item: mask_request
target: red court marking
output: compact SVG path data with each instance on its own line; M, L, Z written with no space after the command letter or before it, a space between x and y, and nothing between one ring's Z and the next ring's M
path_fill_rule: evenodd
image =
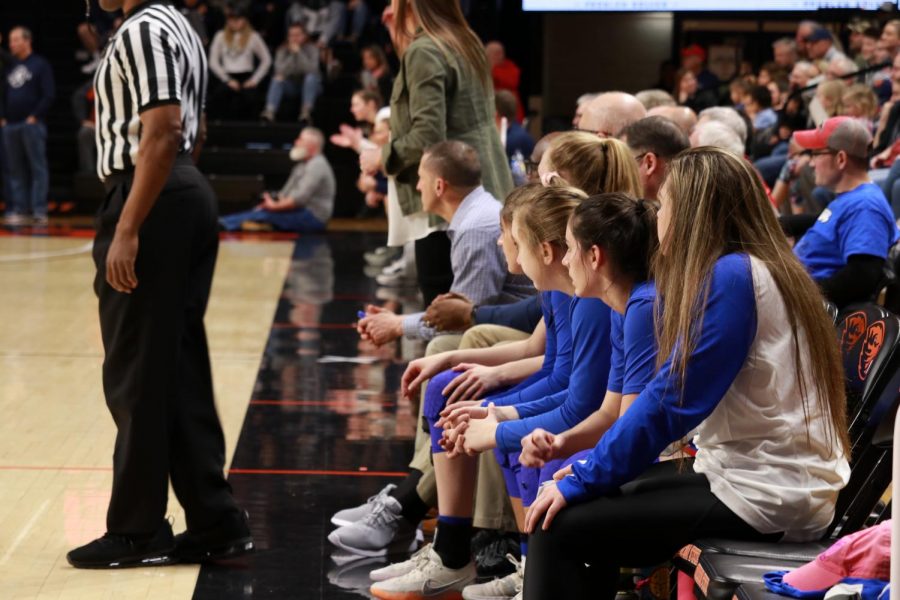
M370 400L358 399L356 400L344 400L322 401L303 401L281 400L254 400L250 401L250 405L292 406L351 406L357 403L362 403L371 404ZM392 406L396 403L388 401L380 401L381 406Z
M286 469L230 469L228 474L267 475L289 475L332 476L363 477L405 477L409 474L405 472L363 471L340 471L318 470Z
M314 326L310 325L298 325L293 323L283 322L277 322L272 324L272 329L321 329L325 330L336 329L356 329L356 325L352 323L327 323L319 324Z

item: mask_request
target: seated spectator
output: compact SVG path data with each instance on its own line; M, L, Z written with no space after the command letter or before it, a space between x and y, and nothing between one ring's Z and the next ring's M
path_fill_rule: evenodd
M210 44L208 24L209 7L205 0L183 0L182 13L200 38L204 48Z
M796 41L788 37L777 39L772 45L774 63L781 69L786 72L790 72L798 60Z
M302 130L290 152L291 159L297 162L284 186L274 195L268 192L263 194L261 203L253 210L221 217L220 224L225 231L236 231L242 229L253 231L270 230L310 233L323 231L332 214L336 188L334 174L329 163L322 153L324 142L323 134L318 129L307 127Z
M584 108L591 101L599 95L598 93L589 93L583 94L576 100L576 109L572 121L572 129L578 130L580 126L580 121L583 114Z
M743 100L743 107L745 112L750 119L754 130L757 131L768 129L776 125L778 118L776 113L772 108L772 98L768 88L762 85L755 85L750 88L748 93Z
M274 121L283 97L301 97L301 106L299 116L299 121L311 122L311 114L322 87L319 65L319 50L299 23L289 26L285 43L276 51L273 75L267 92L265 108L261 115L262 120Z
M647 111L660 106L676 106L677 103L670 93L660 89L649 89L638 92L635 96L644 106Z
M795 91L803 89L809 86L812 80L821 75L818 69L813 63L806 61L799 61L794 66L789 75L789 82L791 86L791 90Z
M841 308L853 302L872 300L882 279L882 270L890 248L900 237L893 215L882 190L870 180L867 171L867 154L872 138L865 125L847 116L828 119L819 129L795 132L794 141L812 155L817 185L831 189L837 195L793 249L796 254L830 301Z
M510 92L503 89L495 93L496 112L495 117L498 129L501 134L501 139L504 143L507 156L510 162L511 168L516 185L521 185L526 182L527 174L524 165L525 157L530 157L534 148L535 143L529 132L516 121L516 97Z
M870 133L874 131L875 124L874 119L877 114L878 108L878 99L871 87L865 84L854 84L845 89L841 99L841 114L861 120L866 126Z
M690 137L691 146L695 148L700 147L713 147L726 150L738 156L744 156L744 145L734 130L721 122L708 120L699 122Z
M646 111L643 106L634 96L621 92L607 92L596 96L585 105L579 121L578 130L596 134L602 137L617 137L625 126L646 116Z
M862 64L861 55L866 31L877 26L877 23L863 18L859 16L853 16L846 25L848 36L847 55L853 59L858 64Z
M701 89L698 81L693 71L686 69L681 69L676 74L673 95L679 105L689 107L695 112L699 112L704 109L716 105L717 99L714 91Z
M649 116L627 126L620 134L620 139L626 143L636 158L643 191L643 198L657 202L659 189L665 177L668 165L678 154L690 147L689 139L676 123L661 116Z
M701 92L706 91L710 91L715 97L715 91L720 83L718 77L706 68L705 64L707 55L705 49L697 44L691 44L681 50L681 69L689 71L695 76L697 83L697 90ZM676 74L676 84L675 89L678 89L677 78ZM679 99L679 104L684 102ZM678 100L678 94L674 95Z
M876 57L877 44L880 37L880 31L875 27L869 27L861 32L861 43L859 52L856 58L857 65L861 68L865 68L873 66L877 64Z
M804 20L799 23L795 33L795 41L796 49L800 58L805 60L809 58L807 37L816 29L822 28L821 24L815 21L809 20Z
M730 107L712 107L700 112L697 126L709 121L716 121L725 125L734 132L742 145L746 145L749 132L746 121L742 117L738 111Z
M777 112L783 110L787 100L790 86L786 76L773 78L766 86L770 93L772 100L772 108Z
M900 155L900 149L896 152L891 151L893 145L900 135L900 56L894 59L891 71L891 77L892 95L882 108L876 132L873 151L875 155L872 160L872 167L884 167L892 165L896 156Z
M423 211L439 216L449 223L448 234L451 241L451 263L454 276L450 291L464 295L476 304L507 303L533 294L533 289L519 276L511 276L507 271L502 251L495 243L500 234L499 215L501 204L482 187L480 159L472 147L460 141L448 141L436 144L426 149L419 166L419 182L417 188L422 196ZM365 317L358 322L358 331L362 337L380 346L402 336L414 339L432 339L439 333L424 321L424 313L398 315L382 308L369 305Z
M826 28L820 26L813 29L805 38L807 55L810 61L817 65L821 72L826 72L828 65L836 58L841 56L846 57L840 50L835 43L835 39L832 33Z
M385 103L389 100L392 92L393 84L393 76L386 56L382 48L376 45L370 45L362 49L361 54L363 69L360 74L361 83L363 88L371 92L377 92Z
M837 54L828 64L825 73L825 80L844 80L849 84L853 82L853 77L846 77L855 73L858 69L857 63L845 55Z
M496 40L486 43L485 50L491 70L495 92L504 90L512 93L516 101L516 122L521 123L524 118L524 110L519 91L521 71L519 67L506 56L504 45Z
M757 75L757 85L767 86L774 78L785 75L787 73L774 62L767 62L761 66Z
M686 543L712 534L757 541L819 540L833 519L838 492L849 482L847 426L843 371L832 324L814 285L790 251L767 204L761 185L745 162L719 150L689 150L673 162L661 195L662 207L658 224L661 246L654 268L657 297L666 299L659 328L658 353L664 361L655 376L594 447L587 458L555 473L555 481L543 489L526 517L526 531L531 533L524 583L524 598L562 598L580 600L615 597L621 567L646 567L666 561ZM699 425L695 460L655 462L663 449ZM706 224L698 243L696 223ZM598 536L617 541L596 544ZM800 431L787 437L781 431Z
M732 106L737 110L743 110L743 103L753 85L752 78L746 77L740 77L733 80L729 85L729 98Z
M682 131L686 135L690 135L697 123L698 117L696 113L688 107L682 106L658 106L648 111L646 116L659 116L668 119L676 124Z
M883 44L883 48L891 60L895 59L900 49L900 19L894 19L887 22L884 26L881 33L880 40Z
M819 105L825 118L830 118L839 115L842 110L841 101L848 86L841 80L831 80L829 81L824 81L818 85L814 99L814 103ZM816 116L811 105L811 115L815 121Z
M234 11L228 15L225 28L214 35L209 54L209 67L216 80L212 81L209 97L209 116L213 118L242 119L251 119L259 109L257 92L256 88L269 71L272 63L271 55L263 39L251 26L243 12Z

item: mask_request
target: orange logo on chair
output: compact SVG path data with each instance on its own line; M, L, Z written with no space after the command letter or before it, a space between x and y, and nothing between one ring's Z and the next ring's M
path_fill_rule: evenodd
M844 321L845 323L843 330L841 342L842 351L846 352L853 348L866 331L867 323L865 312L859 311L847 316Z
M883 321L877 321L867 328L864 344L860 354L858 373L861 380L865 380L871 367L881 348L884 342L885 334L885 326Z

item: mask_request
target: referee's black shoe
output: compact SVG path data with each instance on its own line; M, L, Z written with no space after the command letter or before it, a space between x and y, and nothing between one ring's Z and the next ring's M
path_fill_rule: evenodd
M187 531L175 536L175 556L180 562L193 563L199 563L231 559L254 552L255 548L250 530L246 510L238 513L231 513L217 525L209 529L198 532Z
M175 544L171 524L165 520L157 532L148 536L132 536L109 533L85 545L70 551L67 555L67 560L72 567L88 569L105 569L167 565L176 562L174 554Z

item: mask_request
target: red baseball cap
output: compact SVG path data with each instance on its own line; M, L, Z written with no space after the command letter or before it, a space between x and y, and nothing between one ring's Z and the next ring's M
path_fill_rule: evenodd
M826 119L818 129L797 131L793 135L793 139L798 145L807 150L823 150L844 151L850 156L863 160L867 159L869 148L872 142L872 137L865 125L856 119L845 115Z
M706 52L703 47L697 44L691 44L681 50L681 57L695 56L699 57L701 61L705 61L706 57Z

